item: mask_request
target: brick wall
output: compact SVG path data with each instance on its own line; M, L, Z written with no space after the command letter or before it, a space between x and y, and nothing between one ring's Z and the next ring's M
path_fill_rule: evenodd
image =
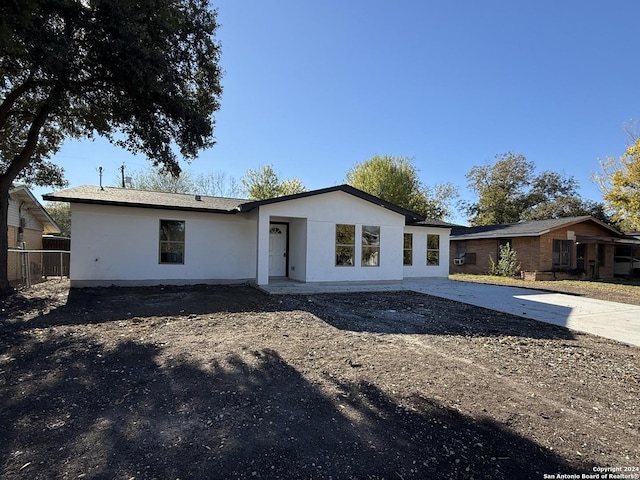
M498 249L498 244L497 240L466 240L466 252L475 254L476 260L475 264L467 263L460 265L454 265L453 259L457 257L458 253L457 245L459 241L451 241L450 256L450 273L486 274L490 269L489 256L492 256L495 260Z
M487 274L490 269L490 256L496 262L498 258L499 242L495 239L466 240L466 251L469 253L475 253L477 263L473 264L454 265L453 259L457 257L457 241L451 241L450 256L451 273ZM539 251L538 238L522 237L510 239L512 249L516 251L518 261L520 262L522 270L529 270L534 269L539 260Z

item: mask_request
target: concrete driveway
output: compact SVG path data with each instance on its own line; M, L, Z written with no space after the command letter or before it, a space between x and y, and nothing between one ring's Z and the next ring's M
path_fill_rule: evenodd
M418 279L407 279L401 282L355 282L317 283L276 282L263 289L269 293L276 294L304 294L373 291L408 290L478 306L568 328L577 331L596 335L640 347L640 306L597 300L579 296L549 292L525 288L502 286L450 280L441 278L420 278Z
M525 288L492 285L443 279L404 280L403 285L409 290L453 300L544 322L638 346L640 346L640 306L599 300L573 295L549 292Z

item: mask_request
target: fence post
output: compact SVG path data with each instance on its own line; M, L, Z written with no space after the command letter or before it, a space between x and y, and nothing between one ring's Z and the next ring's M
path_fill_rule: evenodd
M25 250L25 263L27 287L30 288L31 286L31 276L30 261L29 252Z

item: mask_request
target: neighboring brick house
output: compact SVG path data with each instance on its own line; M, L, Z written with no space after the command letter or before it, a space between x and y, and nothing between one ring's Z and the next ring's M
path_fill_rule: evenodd
M500 246L509 243L512 249L516 251L522 271L553 272L564 272L596 278L614 277L613 263L615 246L633 241L612 227L590 216L583 216L508 224L471 227L457 227L452 229L450 240L450 273L461 273L484 274L490 270L490 257L497 261Z
M8 243L9 249L42 250L42 234L53 234L60 233L60 229L44 208L36 199L26 186L18 186L9 191L8 228ZM41 276L42 268L41 255L29 255L27 262L23 254L10 251L8 258L8 280L13 283L22 281L25 275L24 269L28 268L33 279Z

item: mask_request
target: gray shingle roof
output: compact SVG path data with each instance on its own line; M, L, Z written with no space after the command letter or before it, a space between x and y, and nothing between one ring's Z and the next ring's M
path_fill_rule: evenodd
M195 195L187 194L164 193L111 187L101 187L90 185L84 185L44 195L45 200L77 203L100 204L147 208L157 208L177 210L204 211L222 213L232 213L238 209L240 205L248 201L243 199L201 196L199 201Z
M233 213L250 211L260 206L337 191L342 191L405 216L407 224L421 226L451 227L454 225L438 220L426 219L420 215L374 196L348 185L341 185L270 199L254 201L243 199L204 196L199 196L200 200L196 200L196 195L167 193L108 187L101 187L92 185L84 185L44 195L44 200L78 203L126 206L132 207L226 213Z
M504 224L470 227L456 227L452 229L451 236L451 240L459 240L489 238L501 238L531 236L538 236L555 229L586 221L591 221L608 229L617 236L621 234L612 227L590 216L580 216L578 217L571 217L523 222L508 224Z
M407 225L415 226L432 227L444 227L448 228L457 227L458 225L453 224L439 220L426 218L427 219L420 221L407 223Z

